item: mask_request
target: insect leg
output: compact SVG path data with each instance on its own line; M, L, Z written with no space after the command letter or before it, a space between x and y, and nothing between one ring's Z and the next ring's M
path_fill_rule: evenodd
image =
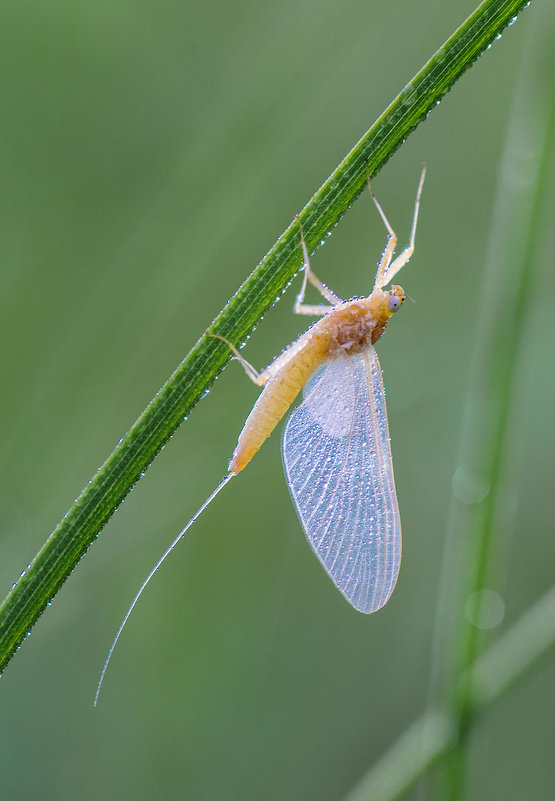
M304 237L302 226L299 219L299 224L301 235L301 243L303 252L304 264L304 272L302 285L294 306L294 313L318 316L326 314L330 307L322 305L311 305L304 304L304 299L308 280L331 305L339 305L342 301L338 296L320 281L310 268L309 256Z
M226 343L233 353L233 358L239 361L248 377L258 386L264 386L270 378L278 372L290 360L297 354L290 348L273 360L263 371L259 372L245 359L233 343L221 335L206 331L206 335L215 338L219 339Z
M234 354L233 358L237 360L241 364L247 375L256 385L263 386L270 376L265 376L266 371L259 373L241 354L234 344L221 335L206 331L206 335L224 341Z
M409 244L399 255L384 272L383 276L382 286L388 284L399 271L409 260L414 252L415 242L415 235L418 217L421 196L423 184L426 172L426 165L424 163L419 183L416 196L410 240Z
M384 224L388 233L388 240L377 269L374 285L374 289L377 287L382 288L387 282L384 278L392 259L397 243L398 239L382 208L374 194L372 189L367 164L367 183L370 194Z
M294 313L301 315L318 316L322 316L328 313L333 306L319 305L308 305L297 302L294 307Z

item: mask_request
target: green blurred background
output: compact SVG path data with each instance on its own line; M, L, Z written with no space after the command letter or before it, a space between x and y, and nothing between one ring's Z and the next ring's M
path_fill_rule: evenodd
M304 540L282 474L278 433L273 436L247 471L218 498L148 589L116 650L96 712L91 703L106 651L132 595L163 549L221 477L257 391L232 364L133 491L34 630L0 682L0 796L4 799L243 799L339 799L426 706L441 555L498 167L526 30L534 6L483 56L377 177L374 189L405 242L421 163L429 161L416 254L401 278L412 298L380 343L404 536L404 559L397 589L386 609L369 618L355 613L334 589ZM72 2L5 3L0 41L1 64L0 201L2 394L0 589L2 596L114 445L228 298L336 164L422 64L475 6L468 0L302 2ZM518 500L513 532L508 532L504 626L513 621L552 584L555 547L552 518L555 298L552 225L542 233L536 313L523 335L513 454ZM553 690L555 663L551 658L483 718L476 731L471 784L472 799L552 798L555 792ZM345 298L368 291L386 237L368 197L362 196L312 262L317 273ZM290 314L296 286L268 313L244 353L257 365L268 363L308 322ZM551 173L548 196L553 209L555 182Z

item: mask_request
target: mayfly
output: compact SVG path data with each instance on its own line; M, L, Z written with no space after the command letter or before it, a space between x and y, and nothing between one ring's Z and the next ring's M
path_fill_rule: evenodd
M304 386L304 400L291 414L285 426L282 443L285 473L291 495L309 543L333 582L353 607L364 613L373 613L386 604L397 581L401 556L401 526L395 486L381 370L374 346L383 333L390 317L401 308L407 296L398 284L384 290L413 254L421 193L426 171L424 164L417 190L409 245L394 259L397 237L368 182L369 191L388 233L387 243L380 260L370 296L343 301L317 278L311 269L308 252L300 224L300 237L304 261L303 282L294 306L294 313L322 317L259 374L242 356L235 345L217 333L206 332L226 343L253 382L263 389L243 427L225 477L173 541L145 579L127 611L109 651L96 692L95 706L111 655L133 608L153 575L195 521L232 477L241 472L268 438ZM304 302L308 282L318 290L328 305L309 305Z

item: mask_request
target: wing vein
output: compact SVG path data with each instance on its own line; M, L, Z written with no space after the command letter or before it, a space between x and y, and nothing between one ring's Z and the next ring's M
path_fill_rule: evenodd
M290 415L283 435L283 459L289 489L309 543L336 586L356 609L367 613L375 611L385 604L393 589L399 570L401 534L390 449L384 394L379 362L372 346L365 351L350 357L337 357L328 362L306 388L304 400Z

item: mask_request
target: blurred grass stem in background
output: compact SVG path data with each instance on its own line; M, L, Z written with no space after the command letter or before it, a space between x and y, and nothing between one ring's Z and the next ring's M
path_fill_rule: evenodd
M551 589L481 656L475 662L468 672L462 675L459 686L469 688L469 697L475 714L479 714L494 704L540 661L555 646L555 589ZM369 770L343 801L396 801L404 797L427 772L450 754L457 745L456 723L445 713L430 710L415 721L379 760Z
M546 78L546 63L553 62L551 35L554 18L552 5L546 3L530 21L504 147L499 166L497 187L485 262L484 283L480 290L480 315L474 346L474 356L461 433L459 462L453 481L453 492L439 602L434 671L435 691L444 702L455 730L455 745L447 763L444 799L462 799L468 770L468 738L476 713L470 670L486 637L478 622L484 611L478 606L471 621L465 606L471 597L481 604L482 592L496 582L491 570L492 555L499 573L499 539L507 537L505 506L510 497L511 456L514 452L515 432L520 428L514 412L524 366L522 356L527 318L533 311L531 300L539 285L537 241L545 202L545 179L548 174L553 143L555 109L552 85Z

